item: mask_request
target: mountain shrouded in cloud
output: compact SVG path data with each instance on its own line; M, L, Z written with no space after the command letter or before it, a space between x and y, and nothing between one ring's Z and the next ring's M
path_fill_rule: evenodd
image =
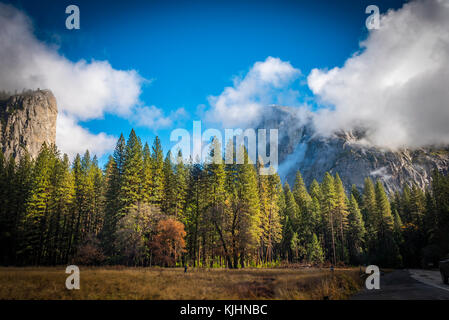
M265 111L261 107L270 104L293 105L304 105L298 109L302 115L297 126L304 125L304 120L312 122L317 134L325 137L342 130L364 129L365 137L360 141L371 145L393 149L405 147L419 147L429 145L445 145L449 143L449 91L447 87L449 80L449 2L442 0L419 0L404 5L401 9L389 11L381 16L379 29L370 31L369 35L360 45L360 50L346 60L343 66L329 69L313 69L307 77L307 83L313 94L318 107L314 112L302 102L295 100L298 96L298 92L290 88L293 81L301 72L290 64L279 59L270 57L263 61L257 62L243 78L238 78L233 87L228 87L217 97L210 97L209 119L213 118L228 126L239 126L252 125Z
M289 85L301 74L300 70L295 68L288 62L284 62L278 58L269 57L264 61L256 62L243 78L235 77L233 87L226 87L219 96L210 96L208 99L210 104L210 108L206 113L207 120L214 122L221 122L224 126L231 127L245 126L253 124L259 120L263 111L262 108L270 104L288 104L294 101L298 92L288 89Z
M387 148L416 147L449 143L449 2L444 0L420 0L406 4L397 11L390 11L381 16L379 30L371 30L366 40L361 43L361 50L348 59L341 68L336 67L329 70L313 69L308 78L308 85L321 102L331 107L320 110L314 117L315 128L324 136L338 130L347 130L361 128L367 130L365 137L368 143Z

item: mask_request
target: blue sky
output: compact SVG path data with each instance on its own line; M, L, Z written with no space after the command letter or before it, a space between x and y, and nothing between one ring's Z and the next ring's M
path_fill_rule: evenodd
M139 100L144 105L158 107L167 117L182 107L186 112L176 117L171 126L156 129L137 125L126 116L106 111L101 116L78 120L78 124L95 135L102 132L117 138L122 131L127 136L133 126L142 140L151 142L156 134L160 136L166 151L169 145L168 137L171 130L176 127L184 127L191 131L192 120L200 120L201 114L197 113L199 106L209 107L208 95L219 96L227 86L233 86L233 78L237 76L243 77L255 63L271 56L290 63L293 67L301 70L301 75L287 85L298 92L298 104L304 101L313 94L304 82L313 68L326 69L343 66L344 62L359 49L359 42L367 37L365 8L372 3L378 5L382 14L390 8L396 9L402 7L403 1L264 1L146 1L71 1L6 1L30 17L34 28L34 35L48 46L56 45L58 53L73 62L84 60L108 61L115 70L136 70L141 77L150 80L142 84ZM65 30L65 7L70 4L78 4L81 14L81 30Z

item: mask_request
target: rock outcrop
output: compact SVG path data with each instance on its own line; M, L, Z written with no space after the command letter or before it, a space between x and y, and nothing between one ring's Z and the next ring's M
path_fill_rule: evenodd
M449 167L449 148L440 148L432 147L415 149L385 150L363 143L363 132L340 132L331 137L323 137L316 135L312 127L307 125L301 125L295 110L287 107L280 107L274 106L274 112L269 112L259 127L268 129L277 128L279 132L279 172L282 178L292 186L296 171L300 170L307 186L315 179L321 181L326 171L332 174L339 174L348 191L354 183L361 190L366 177L370 177L374 180L380 179L389 193L402 189L404 183L410 184L415 183L422 188L429 184L431 179L431 171L435 168L447 174Z
M14 95L0 99L0 134L0 146L6 158L12 156L17 160L27 152L34 158L38 155L40 149L43 143L54 144L56 137L56 122L58 110L55 97L50 90L36 90Z

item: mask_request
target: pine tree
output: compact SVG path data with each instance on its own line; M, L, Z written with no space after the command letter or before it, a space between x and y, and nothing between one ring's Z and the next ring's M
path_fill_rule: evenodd
M337 198L335 189L335 185L333 177L326 171L323 181L321 185L322 199L322 209L323 219L326 223L328 232L327 239L328 246L332 263L335 265L337 260L336 251L336 239L335 241L336 233L336 221L335 219L337 203Z
M378 179L375 188L376 203L377 209L377 220L379 223L378 227L379 229L379 236L384 238L387 233L392 231L394 222L391 213L391 209L389 201L382 184Z
M112 257L114 254L114 249L115 237L117 229L117 225L119 218L119 214L121 210L121 205L119 195L120 195L121 185L120 181L121 179L115 160L111 155L106 165L105 176L105 193L104 222L100 237L103 250L107 256Z
M410 194L410 202L409 206L410 210L410 214L411 222L412 222L420 229L423 227L425 211L425 197L423 191L415 184L413 184Z
M375 187L376 206L377 210L378 232L378 248L376 256L381 265L391 266L396 267L401 265L402 261L397 244L395 243L393 234L394 226L394 221L391 212L390 203L383 187L382 183L378 180Z
M397 210L395 209L393 212L394 226L393 230L394 234L394 239L396 243L399 246L401 246L403 242L403 238L402 233L403 224L399 214Z
M11 249L14 244L14 235L12 231L15 227L15 218L17 214L17 209L16 204L17 204L15 191L16 185L16 179L15 175L16 167L14 158L10 157L9 161L5 161L3 157L0 158L1 164L0 173L3 183L2 188L2 196L0 214L0 263L10 264L14 254Z
M124 166L126 154L126 142L124 137L122 133L121 134L116 144L115 150L114 151L113 156L118 172L119 177L123 176L124 170Z
M300 258L302 255L304 251L303 247L301 244L301 240L298 236L297 232L294 232L292 237L291 238L290 243L290 247L293 253L294 257L293 261L298 262L299 262Z
M362 207L363 201L362 195L357 187L353 184L351 188L351 193L354 197L357 202L357 203L360 208L361 205Z
M86 168L89 164L90 161L88 152L87 151L82 160L79 154L76 155L72 168L74 180L74 188L75 192L74 199L74 206L72 215L70 231L71 235L68 247L68 256L73 256L76 252L77 248L82 241L83 234L83 227L87 224L86 222L89 208L88 207L88 201L86 201L87 192L86 173Z
M428 245L432 245L436 247L438 227L438 219L437 215L436 208L435 198L433 197L431 188L430 187L426 189L425 196L425 209L426 215L424 219L424 228L428 244ZM401 225L402 227L402 220Z
M307 215L312 199L308 192L301 175L300 171L297 171L294 186L292 190L292 192L297 203L299 208L303 215Z
M239 251L241 267L244 267L247 254L256 249L259 244L261 231L260 226L260 205L257 186L257 174L255 166L251 162L245 149L243 149L244 160L244 164L240 164L238 168L238 187L237 191L239 203L240 203L238 230L238 235L237 233L239 247L233 249ZM234 267L237 267L237 261L234 261Z
M312 263L322 263L324 260L324 253L316 234L314 233L312 236L311 240L307 247L307 260Z
M308 192L301 175L299 171L296 173L296 177L294 187L292 191L299 209L300 215L300 220L298 226L297 232L301 235L304 243L310 243L312 240L312 236L317 223L316 219L317 217L313 215L312 208L312 199Z
M7 259L7 252L8 248L6 239L8 230L6 221L7 219L7 212L6 208L7 194L8 190L7 188L8 182L6 178L5 161L6 161L3 154L2 150L0 150L0 264L5 264Z
M16 163L14 158L10 156L9 160L6 164L5 170L7 183L6 184L7 188L5 194L5 210L4 221L0 222L4 225L4 228L8 230L4 235L3 243L7 249L6 252L7 260L11 260L13 253L11 250L11 248L14 242L13 233L9 230L13 230L15 226L16 217L18 213L17 202L17 198L18 196L15 191L17 187L16 178Z
M434 207L435 215L437 223L434 234L434 243L437 243L439 248L441 252L448 252L449 248L449 176L443 176L438 170L434 170L432 174L432 192L434 199ZM442 253L439 253L440 258Z
M58 153L54 153L54 165L52 166L51 181L52 189L48 209L50 213L50 224L48 239L48 258L47 263L54 265L67 262L67 251L68 235L66 230L68 222L71 216L71 212L73 209L74 183L72 175L70 171L70 164L68 156L64 153L63 160L59 159Z
M269 249L271 254L271 243L269 238L270 234L269 229L270 229L269 222L269 215L268 192L268 176L261 174L261 171L264 167L262 159L259 158L257 162L258 182L259 197L260 205L260 212L262 235L260 240L260 244L258 252L258 260L265 262L267 262L269 252Z
M206 188L208 196L206 202L207 214L204 220L206 223L210 221L218 235L220 244L221 244L228 267L231 267L231 245L229 242L229 226L232 225L232 221L230 213L226 205L227 196L226 191L226 175L224 163L222 155L220 142L214 137L211 143L208 157L205 164L205 176Z
M176 212L176 185L174 169L172 159L171 151L168 152L164 161L163 168L163 192L161 206L162 211L167 215L171 216L175 216Z
M199 246L201 214L205 205L203 188L204 190L203 181L203 168L201 163L198 162L190 165L188 184L186 210L182 221L186 227L187 235L187 249L190 259L193 260L193 265L195 266L199 265L200 256L199 258L200 249Z
M323 232L324 228L324 222L322 218L323 218L321 210L321 206L319 201L316 197L312 197L312 204L310 210L310 215L312 218L312 223L313 227L312 232L316 234L322 245L324 242L324 236Z
M291 258L293 257L291 249L291 245L294 234L296 234L295 245L299 240L298 235L296 231L298 227L299 215L300 214L298 206L287 182L284 185L285 208L283 215L284 217L282 243L283 250L287 252L286 256ZM300 248L298 247L298 253ZM295 252L294 252L296 257L296 250ZM298 245L299 246L299 241Z
M348 199L345 193L344 187L342 182L337 172L334 181L335 185L336 203L336 209L335 214L336 214L335 218L338 225L339 236L338 247L340 247L340 259L345 262L347 257L346 250L347 243L346 240L346 233L348 226Z
M359 209L358 203L354 195L355 194L351 194L349 205L349 213L348 217L349 227L348 233L349 239L348 239L350 258L350 262L353 264L357 264L361 263L364 252L364 241L366 232L362 215Z
M279 244L282 238L282 231L280 207L279 206L280 196L283 192L280 178L277 173L270 169L270 175L261 174L261 170L263 163L259 160L257 164L258 170L258 184L260 204L261 220L261 226L262 232L260 250L260 257L266 262L271 262L273 259L273 250L276 245Z
M13 184L5 185L3 190L8 190L7 188L15 189L15 194L14 198L16 202L15 209L16 207L15 219L14 226L12 230L13 243L11 247L11 254L13 254L12 261L13 264L18 264L24 259L20 255L22 251L21 250L27 246L24 240L25 231L23 223L25 218L27 207L27 200L29 199L31 190L33 174L33 162L27 152L20 160L15 174L15 181ZM0 171L2 166L0 161ZM0 160L1 158L1 151L0 153ZM3 207L1 203L0 207ZM1 243L5 242L0 241Z
M152 203L156 205L160 205L163 197L164 187L164 183L163 168L164 164L163 153L159 138L156 135L152 148L151 161L153 166L152 169Z
M125 215L132 209L136 209L139 201L143 200L143 185L142 181L143 175L143 156L142 145L134 130L131 130L125 149L125 158L123 166L123 172L120 195L121 205L121 214Z
M186 166L184 165L182 153L180 149L177 156L177 162L175 166L175 215L178 219L184 216L184 212L186 204L187 188L188 178L188 174Z
M410 192L411 194L410 187L406 184L404 184L402 194L400 201L400 210L401 218L405 224L406 223L412 222L411 211L410 205L411 197Z
M378 235L377 234L378 231L377 208L375 191L373 182L370 178L366 178L364 183L363 200L362 213L365 224L365 227L367 235L367 246L371 252L374 248L377 240Z
M110 156L106 165L105 176L105 205L104 222L101 234L100 236L102 247L107 256L111 258L114 256L114 247L117 229L117 224L123 211L123 205L121 192L123 180L126 146L126 142L122 133L116 144L113 156Z
M83 215L81 228L80 245L89 234L90 237L93 233L93 230L95 226L96 214L97 209L96 206L96 199L95 180L99 169L96 157L91 158L89 151L87 150L82 159L82 173L83 177L82 180L83 206Z
M310 191L310 195L312 199L312 214L314 222L315 227L314 228L314 233L316 233L319 240L322 248L325 249L325 238L327 226L326 220L323 215L321 208L321 203L323 200L323 196L321 192L321 188L318 182L314 179L311 184L309 189Z
M309 193L312 199L314 197L320 201L322 200L322 197L321 188L318 182L314 179L311 184L309 188Z
M24 223L26 231L24 242L26 243L26 248L21 252L25 258L25 263L28 264L40 265L43 254L46 230L48 206L49 205L50 195L51 153L48 146L44 143L36 159L33 171L30 195L27 201L27 207L26 214L24 218Z
M104 195L105 183L104 176L102 171L98 165L98 161L96 156L94 156L90 175L93 176L93 213L91 231L94 237L98 236L104 223L104 211L105 199Z
M143 201L148 204L151 203L151 195L153 194L152 185L152 168L153 166L152 162L151 153L148 143L145 143L145 145L143 149L143 164L142 189L142 193Z

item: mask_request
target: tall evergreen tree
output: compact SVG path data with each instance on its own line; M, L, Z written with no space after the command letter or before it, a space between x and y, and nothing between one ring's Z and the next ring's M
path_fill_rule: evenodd
M292 192L297 203L299 208L301 211L303 215L307 215L311 204L312 199L308 192L303 180L302 176L300 172L301 171L297 171L294 186Z
M123 166L123 174L121 184L120 196L121 204L121 214L125 215L132 209L136 209L139 201L143 201L143 154L142 145L140 140L132 129L127 142L125 150L125 158Z
M335 266L337 260L336 243L336 219L337 197L335 189L335 183L333 177L326 171L320 190L321 189L323 201L321 202L322 208L323 220L326 221L327 231L327 239L326 241L328 249L328 255Z
M175 216L179 218L183 217L187 199L186 198L187 194L188 180L188 172L183 160L183 155L180 149L177 156L177 161L175 167L175 187L174 185L175 191Z
M15 173L15 181L13 184L5 185L3 190L9 190L6 188L12 188L15 192L14 198L16 202L15 209L16 209L13 228L11 233L13 238L13 242L10 248L12 257L11 261L15 264L19 264L23 259L20 255L22 251L21 250L26 247L24 236L25 229L23 223L25 218L27 207L27 200L29 199L31 190L33 175L33 162L27 152L20 160ZM1 169L1 163L0 165L0 171ZM2 243L6 243L1 241L0 241Z
M122 176L124 172L124 166L125 160L126 154L125 156L126 150L126 142L124 137L122 133L121 133L119 138L116 144L115 149L113 155L113 157L117 167L119 176Z
M382 183L378 180L375 187L376 207L377 211L378 231L378 241L376 258L380 263L378 264L396 267L402 265L402 258L400 255L398 246L395 242L393 233L394 229L394 221L391 212L390 203L383 187Z
M246 258L250 253L256 249L259 244L261 232L260 223L260 203L258 195L257 180L257 173L254 165L249 158L246 150L243 146L244 164L239 164L237 176L238 182L237 194L239 203L238 226L238 231L237 235L238 243L238 248L234 247L234 267L237 267L236 254L237 250L239 253L240 263L241 267L244 267Z
M214 228L218 235L220 244L221 244L227 265L231 268L231 243L229 243L229 230L232 234L232 220L230 212L225 203L227 199L226 188L226 175L224 163L222 155L220 142L214 137L211 142L210 147L209 154L205 164L206 193L208 194L206 202L207 214L204 220L206 223L210 221L212 222ZM234 246L233 249L237 250Z
M415 184L413 184L410 194L410 201L409 205L411 222L412 222L420 229L422 228L424 223L425 209L425 196L422 190Z
M351 188L351 193L354 197L357 202L357 203L359 207L363 204L363 200L362 195L357 187L353 184Z
M364 219L367 236L367 246L371 252L373 250L376 244L377 238L377 228L378 224L377 215L377 211L376 196L373 182L370 178L366 178L364 183L364 187L362 199L363 199L362 214Z
M152 167L153 167L152 163L151 152L148 143L145 143L145 145L143 149L143 161L142 184L142 193L143 201L146 203L151 203L152 187Z
M105 193L104 222L100 237L103 249L109 258L114 255L114 249L115 237L117 229L117 224L121 210L120 194L121 186L121 177L116 163L114 157L110 156L106 165L105 174Z
M153 204L160 205L163 198L164 188L164 176L163 171L164 163L162 147L160 141L159 137L156 137L153 143L152 150L151 158L152 166L152 194L151 196Z
M300 252L301 239L299 239L296 231L298 228L298 222L300 218L300 213L299 208L290 189L290 187L287 182L284 185L285 208L284 211L283 227L282 246L284 251L287 251L287 257L293 258L297 252ZM292 252L291 245L294 242L295 252ZM293 238L296 233L296 239Z
M176 216L176 184L174 168L173 164L172 159L171 151L168 151L163 165L163 189L162 206L162 211L166 214L172 216Z
M348 242L349 246L350 262L353 264L358 264L362 262L364 251L364 242L366 233L363 219L361 213L359 209L358 203L354 195L355 194L351 194L349 205L349 213L348 218L349 226L348 235L349 237Z
M24 218L24 226L26 231L24 241L26 245L22 252L26 260L25 264L31 264L40 265L44 252L45 239L47 222L47 215L50 198L51 152L48 146L44 143L36 160L32 175L32 181L30 195L27 201L27 207L26 214Z
M342 182L337 172L334 181L335 185L336 205L335 218L338 230L339 235L339 239L338 244L339 250L340 260L345 261L347 260L347 254L346 249L347 245L346 238L346 234L348 227L348 199L345 193L344 187Z
M322 263L324 260L324 253L316 234L313 234L310 242L307 246L307 259L309 262L316 263Z

